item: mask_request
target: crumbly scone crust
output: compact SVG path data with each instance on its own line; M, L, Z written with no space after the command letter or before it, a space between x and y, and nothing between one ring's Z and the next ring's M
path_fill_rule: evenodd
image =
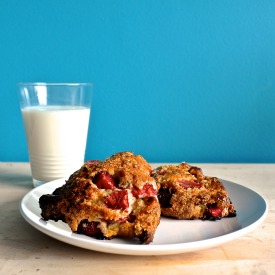
M234 207L231 202L227 192L222 183L215 177L211 177L205 176L200 168L184 163L177 165L166 165L158 167L154 170L153 175L157 182L159 191L158 195L161 206L161 212L163 216L174 217L180 219L210 219L214 220L229 216L235 216L236 214Z
M67 223L73 232L79 232L79 226L85 220L85 226L91 222L96 223L96 227L100 232L100 237L110 239L116 237L139 238L142 243L150 243L153 239L156 230L160 220L160 206L157 197L157 186L155 180L151 175L152 171L151 166L146 162L144 158L131 152L121 152L114 155L104 161L88 161L77 171L70 176L65 185L55 190L53 194L43 195L39 201L42 211L41 215L46 220L52 219L56 221L61 220ZM115 183L115 187L104 188L96 183L96 176L101 173L106 173Z

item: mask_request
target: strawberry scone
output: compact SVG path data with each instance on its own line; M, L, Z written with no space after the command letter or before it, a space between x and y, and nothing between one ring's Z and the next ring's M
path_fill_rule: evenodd
M115 237L134 238L138 238L141 243L147 244L153 241L154 235L160 220L161 211L157 196L157 186L155 180L151 175L152 171L151 166L147 163L143 157L134 154L130 152L124 152L115 154L103 161L87 161L79 170L72 174L63 186L57 189L51 194L41 196L39 200L40 207L42 211L41 215L45 221L52 220L56 221L61 220L69 225L72 231L76 233L83 234L100 239L111 239Z
M158 197L161 207L162 215L182 219L202 219L215 220L223 218L223 217L236 216L236 212L225 188L221 181L214 177L205 176L200 168L184 163L176 165L164 165L157 168L153 171L153 175L158 185Z

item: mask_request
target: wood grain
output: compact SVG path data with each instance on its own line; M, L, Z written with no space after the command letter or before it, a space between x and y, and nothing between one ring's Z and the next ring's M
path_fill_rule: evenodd
M28 224L21 216L19 210L19 205L22 198L32 187L29 163L0 163L0 274L101 274L155 274L159 275L186 274L274 274L275 268L275 164L194 164L202 167L205 174L236 182L252 189L259 193L266 199L269 209L267 218L260 226L248 234L225 244L210 249L188 253L165 256L129 256L106 254L74 247L51 238L38 231Z

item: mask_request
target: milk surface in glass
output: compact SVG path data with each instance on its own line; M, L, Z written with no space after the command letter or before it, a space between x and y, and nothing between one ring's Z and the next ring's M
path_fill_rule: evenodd
M64 106L47 106L43 107L40 106L36 107L27 107L22 109L22 112L27 139L29 154L31 162L31 167L33 178L38 181L42 181L47 182L59 178L67 177L72 173L80 168L84 161L85 150L89 123L90 109L86 107Z

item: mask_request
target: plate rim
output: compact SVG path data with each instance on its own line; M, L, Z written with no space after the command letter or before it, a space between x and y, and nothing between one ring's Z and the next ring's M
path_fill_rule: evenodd
M266 199L257 192L252 189L232 181L221 179L222 183L244 189L249 192L253 192L258 198L262 200L264 207L263 211L260 217L249 225L243 227L238 230L215 237L195 241L172 244L154 244L152 243L148 245L138 244L111 243L110 240L99 240L86 236L74 233L68 230L59 229L61 232L64 231L68 234L61 233L47 228L47 223L40 218L27 207L26 203L35 193L40 191L40 189L51 188L50 192L54 190L50 186L57 184L54 188L65 183L65 179L61 178L44 184L38 187L34 188L24 195L20 202L20 212L24 219L32 226L39 231L53 238L65 243L78 247L94 251L115 254L141 256L167 255L183 253L206 249L223 244L249 233L261 224L265 219L268 213L268 205ZM31 217L32 215L36 217L36 220ZM44 222L46 226L41 226ZM226 188L228 192L228 186Z

